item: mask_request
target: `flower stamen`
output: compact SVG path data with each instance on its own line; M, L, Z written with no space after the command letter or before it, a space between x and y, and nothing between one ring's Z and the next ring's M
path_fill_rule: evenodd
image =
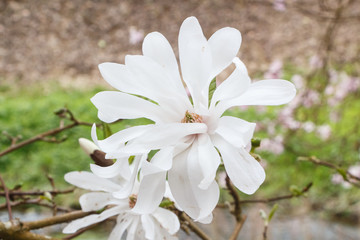
M203 121L202 117L199 115L195 113L191 113L188 111L186 111L185 116L181 121L181 123L202 123Z
M135 194L133 194L129 196L129 206L131 209L134 208L135 205L137 201L137 195Z

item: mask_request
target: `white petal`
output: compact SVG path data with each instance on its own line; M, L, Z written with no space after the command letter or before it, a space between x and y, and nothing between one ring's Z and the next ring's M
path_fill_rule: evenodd
M211 214L201 219L198 219L197 221L203 224L210 224L212 222L213 218L213 214L211 212Z
M125 231L129 226L132 222L133 218L131 215L127 214L120 214L117 219L117 223L113 230L112 231L108 239L109 240L118 240L122 239L122 237Z
M79 200L80 206L81 204L81 209L86 212L91 211L96 211L101 209L108 205L114 204L119 205L125 204L124 205L124 206L128 205L128 201L121 201L113 198L111 193L97 192L89 192L91 193L86 193L81 196Z
M207 106L208 102L208 91L206 91L210 78L212 63L211 51L207 41L202 32L201 26L195 17L188 17L183 23L180 29L179 36L179 55L183 79L187 85L193 99L195 109L199 109L201 105Z
M202 175L201 170L198 170L200 176L190 176L188 168L190 168L194 171L195 170L194 166L187 166L190 164L194 165L198 164L197 162L191 163L189 156L189 149L176 156L173 162L173 167L169 170L168 175L168 181L173 195L177 203L191 218L196 219L201 219L207 216L212 212L216 205L218 201L219 197L219 188L214 180L206 190L198 188L198 185L202 179ZM199 165L197 169L200 169Z
M96 150L100 150L98 146L91 141L87 139L83 138L79 138L78 141L80 146L87 155L91 155Z
M146 239L155 239L155 227L153 219L148 215L146 213L145 215L141 215L141 220L142 226L144 230Z
M247 90L250 85L251 81L247 73L247 71L245 65L237 58L233 60L236 66L236 67L232 74L223 82L217 87L215 91L212 99L211 104L213 107L219 101L226 99L230 99L239 96Z
M222 136L226 141L230 143L234 146L238 148L244 147L250 142L254 132L256 124L245 121L239 118L232 117L228 116L224 116L219 119L219 121L218 126L215 132Z
M152 174L145 175L140 182L140 186L137 199L135 206L132 210L133 212L141 214L147 214L152 212L158 207L162 200L165 192L166 171L160 171L160 172ZM151 164L144 160L142 168L146 166Z
M174 234L179 230L180 226L179 220L177 216L172 212L163 208L157 208L157 210L152 214L153 216L160 224L165 230L171 234Z
M129 180L131 175L130 168L129 169L128 159L117 159L115 163L112 165L106 167L102 167L95 164L90 164L90 168L93 173L98 176L102 178L112 178L118 175L122 176L124 179Z
M180 139L186 136L194 134L204 133L208 130L206 124L202 123L170 123L167 124L152 125L152 128L148 128L146 132L139 137L130 142L124 147L120 151L120 155L125 153L132 154L147 152L154 149L159 149L168 146L172 146L179 143ZM118 155L115 153L109 153L109 156L117 157Z
M246 92L239 96L233 99L221 101L217 107L217 111L221 112L221 114L227 109L234 106L255 105L279 105L287 103L291 101L295 97L296 91L295 86L291 82L284 80L263 80L254 83L250 85Z
M93 191L99 191L112 192L120 190L120 186L107 179L101 178L92 173L83 171L76 171L74 172L66 173L64 177L66 181L80 188L81 188Z
M116 198L120 199L127 198L132 192L136 178L139 168L140 162L145 161L147 156L147 154L142 155L144 156L136 156L133 163L132 163L134 166L132 174L130 180L119 190L115 192L113 192L113 196Z
M220 163L220 157L217 151L213 145L208 135L206 134L200 134L197 139L193 144L192 149L194 149L197 151L194 153L196 158L190 161L198 161L199 166L203 177L198 186L202 189L207 189L209 185L213 182L216 176L216 172L218 167ZM189 173L190 176L193 173Z
M229 177L236 187L241 191L247 194L253 194L259 187L263 182L265 178L265 173L259 162L255 159L243 148L236 149L232 145L225 141L220 137L214 138L213 137L213 141L220 152L225 166L225 169Z
M90 215L80 219L73 221L69 224L63 229L63 233L69 234L70 233L74 233L78 230L82 228L86 227L95 223L101 222L108 218L118 214L123 211L124 211L124 207L122 206L117 206L115 207L114 207L104 211L100 214L96 214Z
M209 38L208 42L210 46L213 61L212 64L212 69L211 76L212 78L216 76L228 66L230 65L233 59L237 54L239 50L242 40L240 32L236 29L228 27L221 29L217 31Z
M137 231L140 220L140 216L134 216L133 220L130 226L127 231L127 235L126 240L136 240L140 238L136 238L137 236Z
M142 48L144 56L149 57L158 63L163 68L170 78L168 80L173 82L173 83L177 88L180 94L187 98L185 90L180 77L179 70L176 58L171 46L165 37L161 33L157 32L152 32L145 37Z
M113 120L124 119L132 119L145 117L156 122L161 122L161 110L159 106L151 102L135 96L128 94L120 92L110 91L105 91L97 93L91 100L95 107L102 113L99 115L99 119L107 123L109 119Z

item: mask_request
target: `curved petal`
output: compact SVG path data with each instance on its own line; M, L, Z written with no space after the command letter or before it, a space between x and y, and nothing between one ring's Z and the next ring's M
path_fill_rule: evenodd
M215 77L228 66L230 65L233 59L237 54L240 48L241 42L242 41L241 34L237 29L227 27L221 29L217 31L210 37L208 41L211 51L213 60L212 65L211 78Z
M168 80L173 82L173 83L177 88L180 94L187 98L186 92L181 80L178 66L176 58L174 53L170 44L167 40L161 33L157 32L152 32L145 37L142 48L143 52L143 55L149 57L158 63L163 68L170 78Z
M127 214L120 214L117 218L117 223L116 225L112 231L108 239L109 240L118 240L122 239L122 237L125 231L130 225L132 222L133 218L131 215Z
M139 137L130 142L127 143L125 147L121 148L118 152L111 152L106 155L107 158L118 157L122 156L125 154L138 154L151 151L149 150L160 149L168 146L172 146L178 144L180 139L188 135L204 133L207 131L207 126L203 123L171 123L167 124L152 125L152 128L148 128L146 132Z
M213 214L211 212L211 214L201 219L198 219L197 221L203 224L208 224L212 222L213 218Z
M80 229L96 223L101 222L107 219L108 218L118 214L123 211L125 210L124 206L118 206L114 207L104 211L100 214L96 214L90 215L80 219L73 221L69 224L63 229L63 233L67 234L71 233L75 233L76 231Z
M233 61L236 67L232 74L223 82L218 86L214 92L211 102L211 106L213 107L219 101L226 99L230 99L239 96L247 90L250 85L251 81L250 77L248 76L246 68L244 64L240 59L236 58Z
M146 160L147 154L142 155L144 156L136 156L134 162L132 163L134 166L132 171L133 171L130 179L120 190L116 191L113 192L113 196L116 198L121 199L127 198L132 192L134 186L135 180L136 182L136 177L138 173L140 163Z
M244 147L250 142L254 132L256 125L255 123L251 123L246 121L239 118L227 116L222 116L219 120L217 129L214 131L224 138L227 142L231 143L234 147L239 148Z
M219 190L218 186L214 180L209 186L208 189L200 189L198 186L203 177L199 166L198 165L198 170L196 175L189 175L189 168L193 169L192 173L194 173L195 167L199 163L196 161L192 162L191 160L193 160L191 156L189 157L190 148L175 156L173 163L173 167L169 170L168 175L168 180L171 190L171 192L177 203L191 218L200 220L201 219L208 216L213 210L215 208L219 198ZM191 164L193 166L188 166Z
M114 164L106 167L102 167L95 164L90 164L90 168L93 173L98 176L102 178L112 178L118 175L122 176L125 180L129 180L131 175L131 173L128 162L128 159L117 159Z
M207 107L208 101L208 92L206 89L210 78L212 63L211 51L208 42L204 36L200 25L198 21L195 17L190 17L185 19L179 31L179 55L182 73L183 78L192 96L194 104L196 110L203 106Z
M220 115L227 109L234 106L257 105L279 105L287 103L291 101L295 97L296 91L295 86L291 82L284 80L263 80L254 83L250 85L248 89L243 94L236 98L219 102L216 108Z
M138 233L142 231L137 231L139 224L140 220L140 216L134 216L131 224L127 231L127 235L126 240L132 240L143 239L139 236L137 239Z
M144 230L145 234L145 238L148 239L155 239L155 225L154 221L151 216L147 215L149 214L143 214L145 215L141 215L141 220L142 226Z
M229 177L236 187L241 191L247 194L253 194L259 187L265 179L265 172L259 162L255 159L243 148L236 149L232 145L225 141L220 137L214 137L213 141L215 145L219 150L221 154L225 167L225 169Z
M114 204L117 205L121 205L126 206L128 205L128 201L123 201L116 199L113 198L111 193L97 192L89 192L91 193L86 193L81 196L79 200L80 206L81 204L81 209L86 212L91 211L96 211L101 209L108 205Z
M216 172L218 167L220 163L220 157L217 151L213 145L208 135L206 134L199 134L197 140L193 144L192 149L195 149L195 159L190 161L198 161L199 166L203 176L198 186L202 189L207 189L214 180L216 176ZM190 173L189 171L189 175L197 173ZM190 172L192 170L189 168Z
M77 186L77 187L93 191L100 191L111 192L118 191L120 187L120 186L107 179L101 178L92 173L84 171L76 171L74 172L66 173L64 177L66 181L73 185Z
M156 173L145 175L141 180L138 194L137 201L132 211L136 213L142 214L146 214L151 213L158 207L162 200L165 192L166 171L161 171ZM151 167L151 164L146 161L144 161L142 166L142 170L147 167Z
M180 226L179 220L177 216L172 212L163 208L157 208L155 212L152 215L160 224L162 227L163 228L172 235L173 234L174 234L179 230Z
M135 96L121 92L109 91L98 92L93 98L92 96L91 101L95 106L101 113L99 116L100 120L110 123L108 120L129 119L141 118L144 117L154 121L155 122L162 122L162 114L161 110L159 106L151 102Z

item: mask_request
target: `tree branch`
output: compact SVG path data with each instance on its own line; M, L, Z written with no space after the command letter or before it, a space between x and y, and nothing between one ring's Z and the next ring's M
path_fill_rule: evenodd
M12 219L11 203L10 201L9 192L4 182L2 177L1 176L0 174L0 180L3 190L4 188L4 193L6 200L6 204L8 211L9 221L13 220Z

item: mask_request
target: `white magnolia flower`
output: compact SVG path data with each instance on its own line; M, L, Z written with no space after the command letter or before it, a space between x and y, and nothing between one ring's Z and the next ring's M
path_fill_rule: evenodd
M132 210L136 202L136 195L133 193L123 198L114 197L113 193L118 191L123 188L123 178L118 176L110 179L106 179L89 172L71 172L65 175L65 180L74 185L81 188L93 191L82 195L79 200L82 210L86 212L93 211L97 211L106 208L99 214L92 214L83 218L73 221L64 228L63 233L74 233L80 229L96 223L101 222L111 217L116 216L116 224L109 237L109 240L121 240L124 233L127 230L127 240L137 239L149 239L153 240L162 239L178 239L174 235L179 229L180 225L177 216L170 211L159 207L149 214L140 214L136 213Z
M217 169L222 159L227 173L236 187L246 194L253 194L264 181L265 173L259 162L252 157L245 148L252 138L256 123L251 123L238 118L223 115L224 111L234 106L259 105L279 105L289 102L294 96L296 91L292 83L284 80L265 80L251 83L245 65L236 57L241 44L241 35L238 30L228 27L218 30L207 40L204 36L200 25L195 17L190 17L183 22L179 34L179 54L181 70L181 78L176 58L170 44L162 34L155 32L146 35L143 44L143 55L134 56L128 55L125 59L125 64L105 63L99 65L100 72L106 81L120 91L106 91L96 94L91 100L98 109L98 115L101 120L110 123L119 119L132 119L145 117L155 122L153 124L131 127L116 133L101 142L97 140L95 126L92 132L93 141L107 154L107 158L116 158L130 155L145 154L152 150L159 150L150 162L145 161L141 169L143 176L135 210L143 213L150 212L159 205L165 190L165 180L167 175L171 191L178 205L192 218L206 222L211 221L211 213L218 201L219 189L215 179ZM236 67L232 74L217 87L209 103L209 85L215 77L232 63ZM187 95L182 80L183 79L191 95L191 101Z

